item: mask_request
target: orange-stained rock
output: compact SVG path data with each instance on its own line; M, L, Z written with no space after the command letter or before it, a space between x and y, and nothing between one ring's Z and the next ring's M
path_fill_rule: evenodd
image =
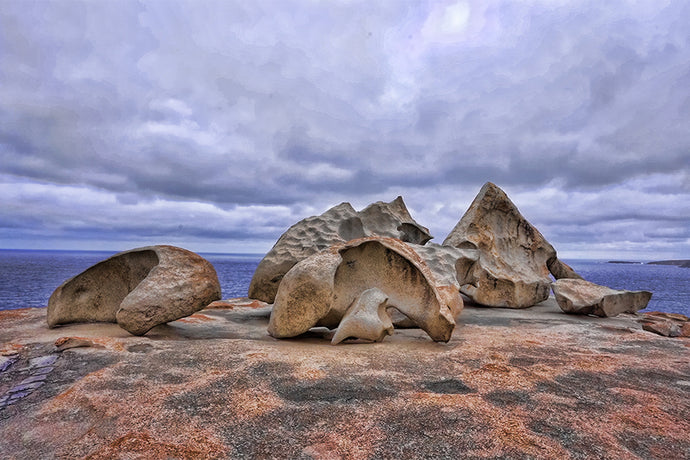
M681 335L681 330L679 326L674 322L670 320L662 319L656 320L641 320L640 323L645 331L651 332L667 337L677 337Z
M55 346L58 351L63 351L69 349L83 347L96 347L103 348L103 346L95 343L91 340L86 338L80 337L62 337L57 339L54 343Z
M419 329L398 330L382 342L335 347L313 334L291 340L275 340L266 333L268 321L263 308L205 309L203 313L216 319L197 323L176 321L153 328L145 337L135 337L111 323L69 324L57 329L46 328L46 309L32 309L20 315L0 315L0 349L18 349L12 363L0 374L0 401L36 370L50 371L42 386L0 410L0 449L2 458L116 458L155 459L330 458L355 459L392 458L596 458L679 459L690 450L690 338L670 339L643 331L635 319L626 315L610 318L563 314L552 298L537 306L523 310L465 307L449 343L434 343ZM117 342L121 347L76 348L53 354L54 341L62 336L87 338L95 343ZM49 367L30 367L46 357L56 357Z
M214 300L220 299L221 289L215 270L211 264L199 255L181 248L170 246L151 246L119 253L93 266L65 282L54 291L49 300L48 309L48 323L49 327L76 322L117 322L122 328L135 335L143 335L153 327L187 316L205 307Z
M653 311L654 312L645 312L642 318L638 320L644 330L658 334L667 337L690 337L690 318L681 314L669 313Z

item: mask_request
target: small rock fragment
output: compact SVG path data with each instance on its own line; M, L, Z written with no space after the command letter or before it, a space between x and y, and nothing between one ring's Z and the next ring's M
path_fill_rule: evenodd
M560 308L566 313L589 314L605 317L615 316L622 313L634 313L646 307L652 295L650 291L628 291L616 290L583 280L575 279L560 279L551 284L556 299Z
M80 337L61 337L56 340L54 344L57 350L61 352L68 349L82 347L92 347L103 348L103 346L99 344L96 344L92 341L88 339Z
M653 321L641 321L641 323L643 330L667 337L677 337L681 335L681 331L678 325L669 320L657 320Z

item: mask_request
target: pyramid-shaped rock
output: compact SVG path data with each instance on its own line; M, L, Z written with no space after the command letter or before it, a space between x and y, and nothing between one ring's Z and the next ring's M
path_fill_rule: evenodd
M550 273L557 278L580 278L571 268L557 259L556 251L536 228L525 219L503 190L489 181L482 188L464 215L442 244L462 248L476 248L479 252L479 261L472 266L473 273L466 278L472 282L461 285L460 290L478 304L496 307L526 308L545 300L549 295L551 282Z

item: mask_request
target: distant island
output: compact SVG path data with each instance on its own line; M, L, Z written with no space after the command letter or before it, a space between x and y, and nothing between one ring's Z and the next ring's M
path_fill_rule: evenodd
M608 263L613 264L642 264L642 262L630 261L620 261L615 260L611 261L608 261Z
M686 268L690 268L690 260L665 260L663 261L656 261L650 262L647 264L660 265L673 265Z

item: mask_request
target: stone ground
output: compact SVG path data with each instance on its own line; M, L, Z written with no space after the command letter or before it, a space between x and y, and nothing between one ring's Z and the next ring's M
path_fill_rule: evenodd
M551 298L545 304L524 310L465 308L449 344L433 343L421 330L400 330L380 343L347 343L331 347L326 330L300 339L276 340L266 334L268 309L221 303L185 319L157 327L143 337L136 337L112 324L80 324L47 329L44 308L0 312L0 458L128 458L352 458L549 458L690 458L690 338L664 338L642 330L631 315L615 318L576 317L561 313ZM92 346L57 351L54 342L61 337L79 337Z

